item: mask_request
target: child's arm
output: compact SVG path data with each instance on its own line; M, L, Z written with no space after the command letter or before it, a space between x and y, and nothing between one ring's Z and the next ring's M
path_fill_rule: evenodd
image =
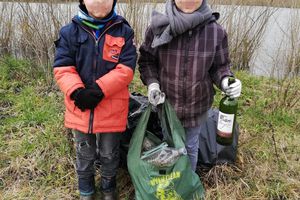
M229 76L233 76L233 74L230 69L231 65L231 62L229 57L228 40L226 31L223 28L222 30L218 30L222 33L220 34L219 35L220 39L218 40L220 41L216 48L216 50L213 64L210 70L209 71L211 77L215 85L221 88L221 83L222 79Z
M68 35L68 31L67 33L66 28L62 28L59 35L59 39L55 42L56 47L56 51L53 68L54 66L54 76L56 80L58 85L64 94L69 97L72 93L74 91L79 88L83 88L85 86L84 85L75 67L75 57L71 52L69 46L68 39L67 41Z
M125 88L129 85L133 78L137 58L136 49L135 45L133 43L134 35L133 30L128 34L125 35L129 35L125 40L125 44L122 49L119 59L119 62L114 69L97 80L96 79L96 83L99 85L103 92L105 97L108 97L113 95Z
M157 58L156 53L157 55L157 49L153 49L151 46L154 36L150 28L147 28L145 36L145 40L141 46L139 50L140 52L140 57L138 62L139 64L139 70L141 75L141 79L144 84L148 86L152 83L159 83L158 78L158 65Z

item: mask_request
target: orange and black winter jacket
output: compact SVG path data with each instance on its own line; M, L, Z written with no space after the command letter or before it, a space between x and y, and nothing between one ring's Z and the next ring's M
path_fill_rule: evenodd
M93 31L79 22L77 18L73 18L72 22L64 27L60 30L59 39L55 41L56 51L54 63L54 76L60 88L64 94L66 110L65 115L65 126L86 133L94 133L121 132L125 130L127 120L129 96L128 85L132 81L137 58L136 49L133 42L134 36L133 31L124 18L119 16L114 20L107 24L97 41ZM104 98L97 106L94 110L87 110L83 112L75 106L74 102L70 97L73 91L81 87L86 87L93 84L95 81L102 90L105 96Z

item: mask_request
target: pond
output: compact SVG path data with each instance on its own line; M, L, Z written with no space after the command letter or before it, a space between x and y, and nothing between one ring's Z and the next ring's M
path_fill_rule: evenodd
M259 37L256 48L249 64L251 73L257 75L277 77L281 77L285 70L286 58L292 53L288 50L294 47L300 47L300 38L299 34L300 28L300 9L280 8L271 8L255 6L242 6L214 5L212 7L214 11L220 12L221 16L219 21L228 31L232 37L229 42L231 41L230 46L233 46L233 42L237 40L238 34L242 32L247 32L247 37L252 34L252 39L255 39L260 27L255 24L262 18L258 18L267 13L269 17L267 21L263 26L264 29ZM49 9L47 4L39 3L6 3L0 2L0 10L2 10L2 14L0 14L0 37L5 35L5 27L2 22L6 20L4 7L8 12L10 8L18 17L13 20L16 24L13 35L17 38L20 33L20 29L18 25L22 26L22 22L17 21L20 16L24 16L24 12L30 18L38 18L37 22L45 21L54 16L61 25L68 23L72 17L77 11L77 3L59 4L55 4ZM162 12L165 10L163 4L153 4L147 3L132 5L129 10L129 5L120 2L117 8L117 12L125 16L132 25L137 28L136 35L142 40L145 29L149 23L151 14L154 8ZM13 40L11 45L15 45L17 40ZM41 13L46 17L41 17ZM56 31L51 29L52 33ZM53 26L51 23L49 26Z

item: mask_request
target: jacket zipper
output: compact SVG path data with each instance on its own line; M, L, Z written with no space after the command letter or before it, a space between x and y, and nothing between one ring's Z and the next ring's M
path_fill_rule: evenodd
M95 57L93 63L93 82L97 81L96 80L96 76L94 75L96 75L97 63L97 58L99 54L98 49L98 41L95 40ZM89 126L88 133L91 134L93 133L93 129L94 115L94 109L91 109L90 114L89 122Z
M87 29L79 24L80 27L90 34L94 38L95 44L95 57L93 63L93 80L95 83L96 79L96 73L97 63L97 59L99 55L99 47L98 45L101 38L110 28L118 24L122 23L122 21L120 21L112 24L104 30L97 40L96 39L93 33L92 33ZM93 132L94 113L94 109L91 109L90 113L89 124L88 130L88 134L92 134Z
M184 69L183 80L183 118L185 118L185 112L186 98L187 94L186 96L186 90L187 68L188 64L187 66L188 58L189 48L190 40L192 36L192 30L189 30L188 33L188 41L187 41L185 50L184 66L183 71Z

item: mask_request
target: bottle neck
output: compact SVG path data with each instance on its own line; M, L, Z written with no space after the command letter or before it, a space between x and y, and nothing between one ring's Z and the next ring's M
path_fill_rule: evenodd
M226 98L230 101L234 101L236 98L231 97L228 95L226 95Z

